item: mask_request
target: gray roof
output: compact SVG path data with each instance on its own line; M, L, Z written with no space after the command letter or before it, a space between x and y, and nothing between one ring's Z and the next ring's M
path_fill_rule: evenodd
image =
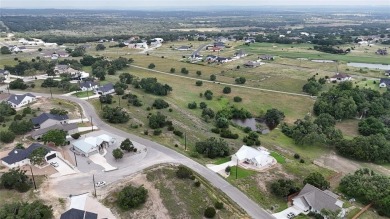
M114 89L114 87L112 83L107 83L109 84L106 84L102 86L101 86L96 90L99 91L100 91L104 93L108 92Z
M249 61L243 65L247 66L258 66L261 64L258 62Z
M35 125L39 125L43 123L49 119L51 119L59 121L66 120L70 118L66 115L59 115L47 113L43 113L37 117L35 117L31 119L33 124Z
M55 67L61 70L65 70L69 68L69 65L64 65L58 64L60 65L56 65Z
M99 216L95 213L90 212L73 208L61 214L60 219L97 219L98 217Z
M182 49L186 49L187 50L191 48L188 46L181 46L177 48L178 50Z
M309 208L310 206L316 210L328 209L329 210L335 211L341 208L335 203L340 200L338 200L338 195L337 195L332 192L328 190L323 191L309 184L306 184L302 190L300 192L294 199L301 199Z
M9 164L13 164L17 162L19 162L29 157L32 152L36 149L42 147L44 147L48 150L46 151L51 151L51 149L42 145L39 143L32 143L28 148L24 149L14 149L10 152L7 154L9 155L1 159L2 160L7 163Z
M235 55L246 55L246 52L242 50L240 50L236 52Z
M351 77L347 74L339 73L337 73L330 78L346 78Z
M78 125L75 123L71 123L69 124L56 124L52 126L50 126L46 128L36 130L31 133L31 137L35 138L34 137L42 135L48 132L48 131L57 129L58 130L62 130L67 132L71 130L78 129Z
M5 74L9 74L9 71L8 70L0 69L0 74L7 75Z
M80 82L80 86L79 84L80 88L86 87L84 88L90 88L95 86L99 84L98 83L91 81L86 81L81 83Z
M19 95L17 94L13 94L9 97L7 101L8 101L15 104L15 105L19 105L24 99L27 96L34 97L36 96L30 93L26 93L26 94Z
M390 86L390 78L381 78L380 80L380 84L383 83L384 83L388 86Z

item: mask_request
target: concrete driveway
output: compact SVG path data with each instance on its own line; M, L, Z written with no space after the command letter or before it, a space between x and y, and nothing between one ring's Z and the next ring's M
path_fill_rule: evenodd
M57 167L52 166L57 170L60 176L63 176L77 173L77 171L75 170L70 166L62 160L57 157L52 159L51 159L47 162L51 163L52 162L56 162L58 163L58 167ZM53 174L56 176L59 175L57 174Z
M290 207L280 212L274 214L272 215L278 219L288 219L287 215L292 212L293 213L296 215L298 215L303 212L303 210L294 206Z
M235 162L229 161L230 162L226 162L222 164L217 165L211 164L207 164L206 166L213 171L217 173L221 172L219 171L223 171L225 170L227 166L235 166L236 164Z
M106 158L100 154L94 154L90 156L89 155L89 159L96 164L101 166L105 169L102 171L111 171L116 169L118 168L111 165L107 162Z

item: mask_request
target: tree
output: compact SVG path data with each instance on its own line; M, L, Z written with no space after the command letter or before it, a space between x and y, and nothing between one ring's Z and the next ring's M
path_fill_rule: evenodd
M67 115L68 113L69 112L64 109L57 108L53 108L51 109L50 110L50 114L61 115Z
M1 54L11 54L11 52L7 46L3 46L0 48Z
M209 158L214 159L212 158L229 156L230 152L228 145L228 143L222 139L217 140L213 137L204 141L196 142L195 148L198 153L203 154Z
M107 120L108 122L116 124L120 123L124 123L128 122L130 118L127 112L122 110L122 108L120 107L111 108L111 107L106 106L104 107L103 108L103 118Z
M125 91L124 90L124 89L120 87L116 87L118 88L115 88L115 93L118 95L123 95Z
M128 139L125 139L125 140L121 142L120 149L124 150L128 152L130 152L134 150L134 146L132 142L131 143L130 139L126 138Z
M272 129L276 128L279 124L285 117L284 113L274 108L268 110L267 111L264 117L265 118L265 122L270 129Z
M156 114L152 114L149 118L149 127L153 129L163 128L166 124L166 116L165 116L159 112Z
M65 145L67 141L66 140L66 135L67 135L66 131L57 129L55 129L47 132L42 136L42 140L46 143L44 144L51 142L55 144L57 146L63 146Z
M32 151L29 157L30 160L33 165L43 165L45 161L45 155L49 152L48 149L47 149L43 147L40 147Z
M215 117L215 115L214 111L210 108L204 108L202 112L202 116L203 118L207 117L211 119Z
M216 119L216 126L219 128L228 128L229 126L230 121L227 119L223 117L220 117Z
M199 76L201 76L202 72L198 70L197 72L196 70L196 74Z
M127 84L131 84L134 78L134 76L128 73L123 73L119 75L120 81L121 82Z
M187 167L183 165L179 165L176 171L176 176L180 179L188 179L193 175L192 170Z
M107 95L103 95L99 96L99 101L102 103L108 104L112 104L112 102L113 96L109 94L105 94Z
M242 98L238 96L236 96L233 98L234 102L241 102L242 100Z
M203 84L203 82L201 81L196 81L195 85L196 83L196 86L202 86Z
M135 187L131 185L129 185L122 189L118 194L117 200L116 200L118 205L121 209L126 211L139 206L145 203L148 197L148 192L143 186L137 187Z
M150 93L161 96L165 96L169 94L170 91L172 91L172 87L171 87L167 84L164 85L158 82L156 78L143 78L139 83L139 87L146 91L144 92Z
M13 142L15 138L15 134L13 132L6 130L2 131L0 133L0 141L4 143L9 143Z
M18 78L15 80L10 82L9 85L9 89L19 89L24 90L28 88L28 85L24 83L23 79Z
M175 73L175 68L171 68L170 71L170 73Z
M372 117L368 117L368 118L363 120L358 123L358 129L359 133L365 136L367 136L375 134L384 134L386 133L386 129L384 123L382 123L379 119Z
M199 107L201 108L199 109L203 109L207 108L207 104L204 102L200 102Z
M116 161L117 160L123 158L123 151L119 148L117 148L113 150L112 153L112 154Z
M97 44L95 50L96 48L96 51L104 50L107 48L102 44Z
M156 108L157 109L161 109L168 108L169 106L169 104L165 101L162 99L156 99L153 104L152 106Z
M19 135L25 134L33 129L33 125L31 121L32 120L21 120L19 121L14 121L10 124L9 129L9 130L13 132L14 134Z
M224 94L228 94L231 93L231 88L229 87L224 87L223 92Z
M190 102L192 103L188 103L188 108L191 109L196 109L197 107L197 103L195 102Z
M314 76L310 78L309 78L307 83L303 86L302 90L307 93L314 96L319 94L318 93L321 91L322 87L322 84L316 81L315 76Z
M206 90L204 94L204 95L207 100L211 100L213 97L213 92L209 90Z
M155 64L154 63L150 63L148 67L150 69L154 69L155 68Z
M296 192L300 190L299 189L292 180L288 179L280 179L273 181L271 184L271 192L277 196L282 197L287 197L287 196Z
M330 128L335 126L336 122L334 118L334 117L327 113L322 113L324 114L320 114L314 121L314 124L316 124L322 128L323 129Z
M26 174L26 170L21 170L18 168L12 168L7 172L3 174L0 178L0 185L5 188L10 190L14 189L20 192L25 192L29 190L31 186L30 181Z
M237 84L245 84L246 80L246 78L244 77L238 77L240 78L236 78L235 81Z
M216 79L216 75L212 74L211 76L210 74L210 81L215 81Z
M45 88L52 87L58 87L59 85L59 81L57 81L52 78L48 78L46 79L42 82L41 87Z
M30 203L26 202L19 202L7 203L3 205L0 209L0 218L21 218L42 219L49 219L53 218L53 211L51 206L46 205L41 201L37 200Z
M189 72L186 68L182 68L181 71L181 73L186 74L190 73Z
M215 214L216 216L216 211L214 207L209 207L205 209L204 216L207 218L214 218Z
M328 189L330 185L331 184L327 181L325 179L321 173L317 172L312 172L314 173L311 173L304 179L303 184L310 184L322 190Z

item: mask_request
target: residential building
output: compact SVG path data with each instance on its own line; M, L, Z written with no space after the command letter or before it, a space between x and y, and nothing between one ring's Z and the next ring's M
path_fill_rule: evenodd
M325 209L333 211L342 210L343 203L344 202L338 199L339 196L328 190L323 191L307 183L302 190L301 190L297 196L292 199L292 204L306 212L309 211L320 213L322 209Z
M39 129L34 131L31 133L31 137L36 140L40 140L42 136L51 130L62 130L66 132L67 132L68 135L70 135L74 134L78 132L78 127L77 123L69 123L71 124L66 123L64 124L57 124L44 128Z
M251 147L244 145L231 157L231 161L241 163L248 164L256 168L266 167L272 165L274 161L274 159L270 154L270 153L264 150L258 150L252 147Z
M29 157L32 152L37 149L42 147L46 149L47 153L45 156L45 161L49 161L49 160L58 156L62 156L56 151L55 151L48 147L42 145L38 143L32 143L28 148L24 149L14 149L7 154L9 155L1 159L2 160L2 164L8 167L9 168L15 168L20 167L26 165L31 165Z
M386 76L390 76L390 70L385 70L384 76L385 75ZM1 75L1 71L0 73Z
M262 55L258 57L260 58L258 59L265 60L274 60L274 56L270 55Z
M230 57L229 58L221 57L217 57L215 61L221 63L225 63L231 61L232 61Z
M36 100L36 96L32 94L28 93L20 95L18 94L13 94L9 97L7 101L11 106L11 107L15 108L19 108L31 103L35 102Z
M375 53L378 55L388 55L387 49L385 48L383 49L378 49Z
M215 62L218 57L214 55L208 55L207 57L206 55L205 61L210 62Z
M114 85L111 83L107 83L109 84L106 84L97 88L95 91L96 94L104 95L113 93L115 92Z
M98 217L99 216L95 213L83 210L75 209L76 208L72 208L70 209L62 214L61 213L60 219L97 219Z
M189 46L183 46L185 45L179 47L175 50L182 51L186 51L191 50L191 47Z
M239 50L233 55L236 57L240 58L244 57L248 55L245 51L241 50Z
M350 75L341 73L337 73L329 79L331 80L329 81L334 82L341 82L348 81L352 80L352 77Z
M81 82L79 85L80 89L83 91L93 91L99 87L98 83L91 81L83 81L85 82Z
M96 137L89 137L82 139L79 140L72 143L73 147L73 148L76 152L88 157L94 154L99 153L100 150L111 145L115 142L115 139L105 134L103 134Z
M33 124L35 129L40 129L47 128L54 125L59 124L57 125L66 124L69 122L69 117L66 115L59 115L48 113L43 113L37 117L32 118L31 120Z
M379 87L384 88L390 88L390 78L381 78L379 83Z
M248 62L244 64L244 66L250 68L254 68L259 66L262 64L260 62L248 61Z

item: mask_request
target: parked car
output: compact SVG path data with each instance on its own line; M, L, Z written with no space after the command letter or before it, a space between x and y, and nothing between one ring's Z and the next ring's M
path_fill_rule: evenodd
M295 217L296 215L292 212L290 212L287 216L288 219L291 219Z
M54 167L58 167L60 165L56 162L50 162L50 166L51 165Z
M104 181L100 181L96 183L95 184L96 187L101 187L106 185L106 182Z

